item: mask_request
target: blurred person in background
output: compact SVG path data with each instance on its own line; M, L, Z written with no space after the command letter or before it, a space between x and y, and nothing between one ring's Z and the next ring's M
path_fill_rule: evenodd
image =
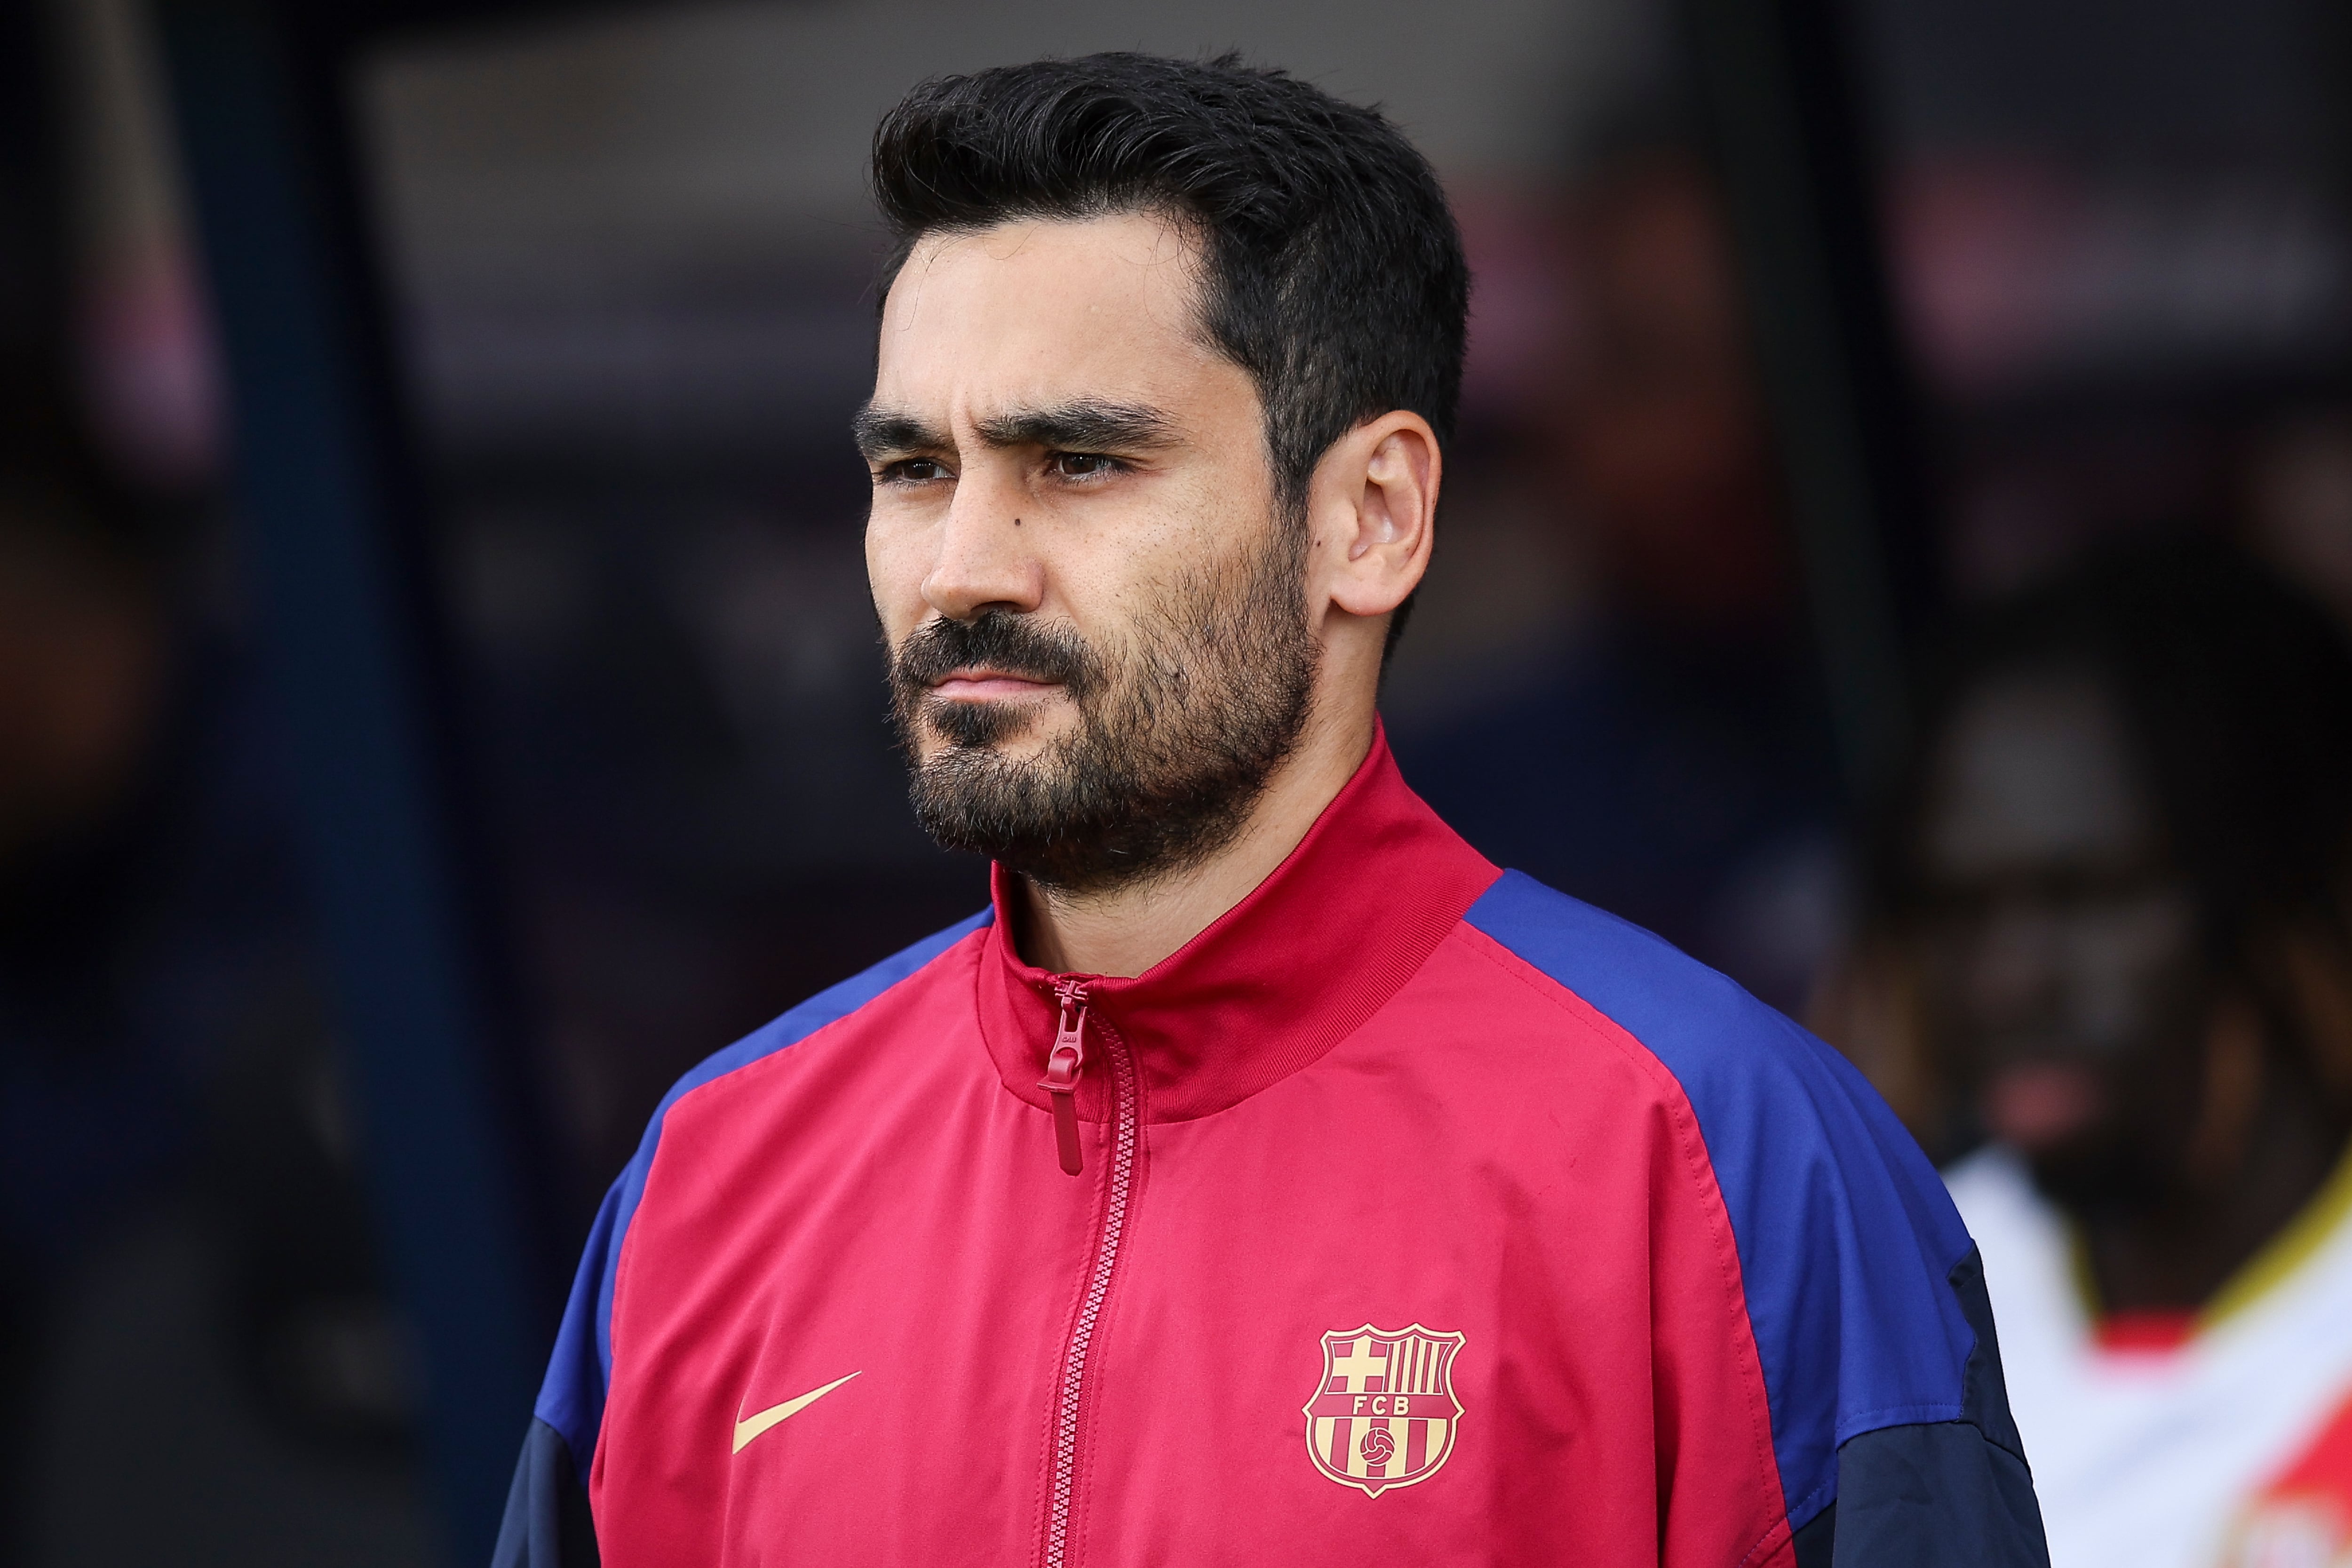
M1874 846L1869 953L1827 1002L1824 1019L1934 1151L1964 1154L1947 1174L1983 1255L2014 1404L2060 1568L2280 1568L2344 1563L2352 1546L2352 657L2324 611L2221 545L2175 542L2097 560L1991 616L1964 639L1933 687L1916 757Z

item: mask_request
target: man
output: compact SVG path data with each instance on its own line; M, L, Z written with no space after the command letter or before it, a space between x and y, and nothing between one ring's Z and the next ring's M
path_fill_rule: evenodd
M1996 617L1955 661L1929 710L1926 747L1878 858L1881 950L1914 999L1913 1027L1857 1041L1916 1109L1932 1139L1992 1141L1953 1168L1949 1183L1983 1256L2060 1568L2244 1568L2343 1563L2352 1556L2352 937L2344 900L2352 824L2352 663L2323 613L2218 548L2170 548L2095 564Z
M920 87L879 128L874 181L898 244L885 279L876 389L856 431L875 477L867 553L919 816L940 841L995 858L992 909L799 1008L694 1072L666 1103L597 1224L518 1479L501 1561L626 1564L753 1563L2040 1563L2040 1532L1971 1247L1930 1167L1856 1074L1794 1026L1642 933L1484 862L1408 792L1387 755L1373 706L1385 648L1425 565L1465 334L1466 268L1430 168L1383 120L1275 71L1106 55L954 77Z

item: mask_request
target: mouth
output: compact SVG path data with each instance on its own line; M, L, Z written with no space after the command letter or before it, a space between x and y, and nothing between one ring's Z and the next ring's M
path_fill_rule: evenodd
M1062 683L990 666L969 666L951 670L929 686L929 692L933 697L960 701L998 701L1041 697L1060 689Z
M2058 1148L2085 1134L2097 1123L2105 1109L2105 1098L2096 1075L2078 1065L2047 1062L2013 1064L1996 1074L1987 1088L1982 1107L1989 1131L2028 1154Z

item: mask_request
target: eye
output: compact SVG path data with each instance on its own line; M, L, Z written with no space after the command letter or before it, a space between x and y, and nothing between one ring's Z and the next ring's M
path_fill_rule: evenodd
M924 458L908 458L887 463L875 471L875 482L919 484L933 482L950 477L944 464L935 460Z
M1122 466L1118 459L1103 454L1060 452L1048 457L1047 467L1057 479L1087 479L1108 475L1118 471Z

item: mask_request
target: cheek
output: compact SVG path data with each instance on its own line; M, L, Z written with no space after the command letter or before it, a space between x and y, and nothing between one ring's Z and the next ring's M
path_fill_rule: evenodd
M2193 920L2185 900L2166 895L2076 917L2067 935L2064 955L2073 1026L2083 1037L2120 1053L2167 1030L2197 986Z
M865 552L870 590L879 620L894 645L921 620L925 605L921 588L929 566L915 531L869 523L865 537Z
M1044 519L1034 545L1045 571L1050 608L1067 616L1081 634L1090 639L1123 632L1170 612L1171 596L1218 565L1240 523L1221 515L1213 504L1170 487L1127 504L1073 518Z

